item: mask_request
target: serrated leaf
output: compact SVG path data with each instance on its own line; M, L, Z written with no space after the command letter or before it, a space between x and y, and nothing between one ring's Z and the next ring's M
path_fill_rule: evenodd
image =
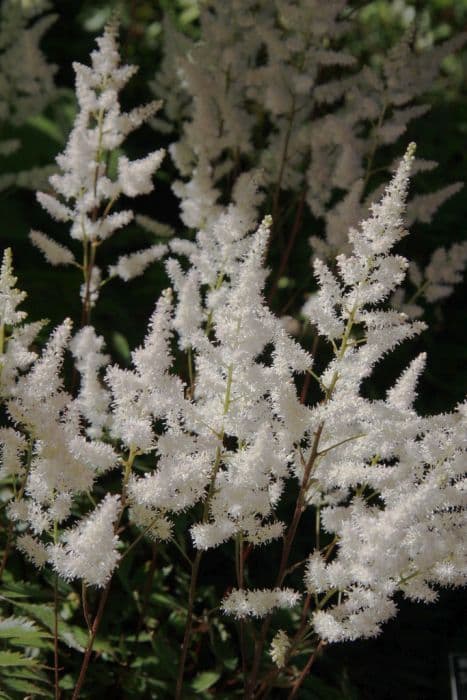
M35 695L40 695L46 697L50 697L50 689L42 688L36 684L26 680L18 679L10 677L3 677L2 682L6 687L12 690L23 693L27 693Z
M0 667L25 666L36 666L37 662L35 659L27 657L18 652L0 651Z
M2 581L2 595L6 598L10 598L14 595L21 597L32 597L37 600L39 596L44 595L43 589L40 586L33 583L22 580L6 579L8 580ZM37 341L42 340L44 343L46 340L46 334L45 327L49 322L47 318L42 320L43 325L36 339ZM6 572L4 576L8 576L8 572Z
M45 673L38 667L31 667L28 666L24 667L16 667L12 669L10 668L7 672L9 676L20 679L33 681L34 682L47 682L47 677Z
M9 603L14 604L16 600L16 599L27 598L29 597L29 595L25 593L13 592L8 592L8 595L0 595L0 600L4 601L5 603Z
M180 601L170 596L155 592L151 596L151 601L156 604L158 604L171 610L177 608L186 612L187 608Z
M49 632L54 633L55 623L54 611L52 607L45 604L20 603L15 603L18 607L26 612L38 622L44 626ZM58 620L58 630L59 638L65 642L69 647L81 652L84 652L84 645L80 644L76 637L75 630L68 625L62 620Z
M25 618L16 618L12 617L0 621L0 639L8 639L10 644L24 646L39 648L46 646L45 638L50 636L36 628L33 622Z

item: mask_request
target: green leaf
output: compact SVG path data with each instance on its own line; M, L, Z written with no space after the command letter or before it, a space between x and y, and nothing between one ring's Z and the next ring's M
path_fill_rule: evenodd
M127 362L129 361L131 356L131 352L128 341L122 334L118 332L114 332L112 336L112 342L115 349L118 354Z
M18 652L0 651L0 667L23 666L33 666L37 665L37 661L35 659L27 657Z
M110 153L107 165L107 175L110 179L115 180L118 176L118 163L121 156L126 154L122 149L116 148Z
M34 647L38 648L46 646L45 637L49 636L38 630L32 622L25 618L17 618L11 617L4 620L0 620L0 639L8 639L10 643L14 645Z
M9 677L13 677L19 679L27 680L35 682L47 682L47 677L45 673L39 668L34 666L28 666L24 667L20 667L10 668L3 674L8 673ZM0 680L1 678L4 676L0 676Z
M92 33L99 32L104 26L107 21L108 21L111 14L111 6L105 6L105 7L97 9L90 14L84 21L84 26L87 31Z
M206 690L213 686L219 679L221 674L216 671L206 671L198 674L195 678L192 683L192 688L197 692L201 692Z
M75 679L72 675L68 674L67 674L60 679L60 688L63 690L68 690L72 691L75 687L76 683L75 684Z
M180 17L180 21L183 26L185 26L192 23L198 18L199 14L199 9L195 6L191 6L193 7L188 8L181 13Z
M35 115L37 116L30 117L28 121L29 124L55 141L59 144L63 146L63 135L61 131L54 122L43 115Z
M14 678L10 677L3 677L2 682L6 687L12 690L23 693L27 693L35 695L40 695L46 697L50 697L50 689L42 688L36 684L28 681Z
M186 610L186 609L183 605L182 601L179 601L171 596L160 593L154 592L151 596L151 601L154 603L172 610L175 608Z
M44 626L49 632L54 633L55 619L53 607L43 604L34 604L18 602L15 604L38 622ZM63 620L59 619L58 624L58 628L59 638L63 641L70 647L83 653L85 645L81 644L77 638L77 629L81 632L80 628L74 628L66 624Z

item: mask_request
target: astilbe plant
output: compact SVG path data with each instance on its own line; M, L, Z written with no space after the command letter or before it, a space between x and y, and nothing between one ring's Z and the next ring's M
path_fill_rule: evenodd
M163 159L165 152L159 149L136 161L131 161L118 150L127 136L157 112L161 103L154 101L125 113L121 111L118 97L121 90L138 69L134 66L121 65L117 41L117 24L108 24L102 37L98 38L98 49L91 54L92 68L78 63L74 63L79 111L65 150L57 159L60 171L49 178L54 193L38 192L37 197L43 208L58 221L70 223L70 237L82 242L82 259L83 285L81 291L83 302L83 324L89 319L91 309L97 299L101 285L115 276L128 280L142 273L149 264L164 255L165 245L157 244L146 250L119 258L116 264L109 267L107 279L102 280L102 273L96 262L97 252L100 245L119 229L127 225L134 218L133 210L125 209L111 213L112 209L122 195L131 198L151 192L153 188L152 177ZM52 265L78 265L71 250L38 231L31 231L31 239ZM110 173L110 159L114 153L117 157L116 173Z
M382 194L378 174L391 172L396 167L390 146L398 144L412 122L425 114L431 106L422 102L442 72L442 60L466 44L465 32L431 48L418 46L416 21L379 62L357 58L346 50L358 30L355 7L345 0L294 2L288 0L235 0L228 3L204 2L200 11L201 38L192 40L178 33L168 18L164 24L164 58L152 84L154 94L164 99L164 117L151 121L156 130L176 133L169 150L181 179L174 184L174 190L181 201L182 223L195 229L220 213L222 199L242 173L259 171L266 195L258 202L257 209L273 213L274 234L282 244L281 256L268 301L274 299L280 278L287 272L295 243L302 232L309 235L304 223L307 218L322 235L313 234L309 239L313 254L332 261L338 253L350 251L346 230L364 217L369 205ZM467 247L464 242L454 244L451 250L436 249L425 271L413 262L410 277L411 294L400 288L393 302L410 315L420 316L424 309L415 300L432 303L449 295L466 263ZM408 205L407 222L429 223L440 206L459 191L463 183L452 183L432 193L413 196ZM432 171L438 163L417 158L413 171Z
M121 195L132 197L153 190L151 178L162 158L161 150L133 163L120 154L114 178L106 171L107 155L120 146L126 134L156 112L156 103L126 114L119 111L118 92L134 71L120 64L114 24L101 37L90 68L75 64L80 109L65 152L57 159L62 172L50 178L57 196L40 192L37 199L55 217L69 223L71 236L83 243L83 326L75 331L68 318L53 331L41 354L33 344L42 323L27 323L8 250L0 274L1 395L7 419L0 431L2 450L1 476L11 485L7 510L11 525L10 538L39 569L53 567L57 616L58 578L81 582L81 598L90 633L72 698L79 698L114 574L127 555L144 538L180 547L186 521L193 550L187 611L174 694L185 698L184 674L190 652L203 555L225 544L235 550L231 589L216 601L223 614L237 619L246 698L264 698L276 682L285 682L294 698L319 651L325 644L374 636L397 611L396 595L422 601L435 600L439 586L460 586L466 583L465 538L465 403L449 414L419 416L413 407L417 380L425 365L423 353L412 362L382 400L367 399L362 386L380 360L400 343L424 331L424 324L391 307L389 300L404 281L409 262L392 249L406 233L403 220L415 147L410 145L379 200L348 234L348 242L331 267L317 257L314 266L318 287L302 311L333 355L324 369L315 372L313 356L288 334L262 298L266 277L265 259L273 220L267 215L258 226L255 218L261 198L256 181L247 173L236 179L231 205L205 210L205 197L192 193L192 204L202 216L195 239L173 239L165 266L172 285L159 297L142 345L131 353L131 367L119 368L105 353L104 340L89 323L100 280L94 260L99 244L134 215L126 210L111 214L110 209ZM282 554L271 562L270 587L256 587L251 565L257 549L278 540ZM305 562L293 562L294 542L307 510L316 518L316 534ZM168 249L148 250L140 260L122 259L109 271L127 280ZM75 262L73 253L36 232L31 237L52 264ZM301 400L294 381L302 373L316 381L322 396L313 406ZM97 614L90 621L86 601L87 587L102 589ZM63 366L68 352L73 359L77 380L68 385ZM294 509L285 522L281 516L285 493L295 493ZM293 611L286 630L278 628L274 614L277 609ZM189 380L177 371L177 358L185 354L189 363ZM295 659L312 640L309 659L298 672ZM55 696L60 697L58 643L55 647Z

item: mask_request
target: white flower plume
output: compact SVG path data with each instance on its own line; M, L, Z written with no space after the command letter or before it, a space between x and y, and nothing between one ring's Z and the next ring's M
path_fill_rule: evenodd
M73 528L62 535L62 542L49 546L49 556L52 563L57 572L66 579L80 578L90 585L101 587L105 586L112 574L119 560L119 555L117 550L118 538L114 531L114 526L120 512L120 501L118 496L107 495L98 507L86 518Z

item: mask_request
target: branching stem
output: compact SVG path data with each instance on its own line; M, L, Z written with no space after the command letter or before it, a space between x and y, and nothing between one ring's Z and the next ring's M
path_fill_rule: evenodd
M192 571L189 592L188 611L183 640L176 686L175 700L181 700L183 689L183 681L187 656L190 642L193 624L193 615L196 590L199 572L203 551L198 548L192 566ZM211 476L208 492L203 508L202 522L205 523L209 520L209 510L211 500L214 494L216 478L221 464L223 451L224 427L222 426L213 466ZM233 365L230 364L227 371L226 387L223 406L223 416L225 417L230 407L232 390L233 374Z

